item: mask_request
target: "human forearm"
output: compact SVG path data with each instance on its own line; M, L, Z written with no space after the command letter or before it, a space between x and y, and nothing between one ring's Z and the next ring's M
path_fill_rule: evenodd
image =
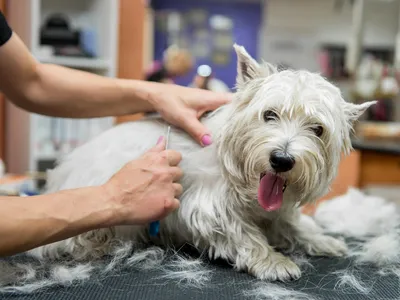
M29 52L18 36L14 33L10 40L0 48L0 90L12 101L18 106L29 111L41 114L64 117L95 117L125 115L140 112L154 111L149 94L154 92L154 90L161 89L163 85L148 82L110 78L97 75L56 65L38 63Z
M53 194L29 197L0 197L0 256L10 255L25 251L49 243L65 239L96 228L105 227L111 225L114 217L114 208L112 203L101 187L92 187L66 191L63 191Z
M93 74L58 66L41 64L35 61L17 35L13 35L7 43L0 47L0 90L16 105L28 111L46 115L73 118L85 118L128 115L143 112L158 112L165 121L186 131L198 142L203 146L210 145L212 141L210 131L198 120L205 112L214 110L232 101L232 95L185 87L173 84L166 84L136 80L112 79Z
M145 112L154 111L153 107L150 101L150 95L154 90L154 86L146 82L135 80L128 80L105 77L86 72L71 69L55 65L39 64L37 68L37 79L33 81L26 94L28 98L25 102L28 107L25 107L27 110L46 115L75 118L82 118L113 116L117 116Z
M126 164L105 183L99 186L60 191L56 193L29 197L0 197L0 256L16 254L47 244L69 238L96 229L125 225L144 225L156 220L160 220L179 207L179 202L176 198L182 193L182 187L178 182L183 174L178 165L181 160L181 154L173 150L165 150L166 141L163 137L156 146L149 150L139 158Z

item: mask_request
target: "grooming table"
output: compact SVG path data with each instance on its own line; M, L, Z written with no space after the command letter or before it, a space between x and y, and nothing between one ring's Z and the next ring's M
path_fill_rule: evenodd
M252 287L255 281L253 277L246 274L237 272L224 262L219 261L209 264L214 271L211 280L207 286L200 289L186 286L173 281L153 280L161 275L154 271L125 270L115 274L111 274L100 280L92 277L90 280L75 286L61 288L57 287L31 295L1 295L0 299L7 300L27 299L42 300L69 300L73 299L86 300L185 300L220 300L253 299L243 295L243 291ZM297 281L285 284L280 284L281 286L303 292L318 299L331 299L360 300L371 299L375 300L400 299L399 277L393 275L379 277L371 276L372 270L368 267L358 270L362 275L358 276L368 287L372 287L372 291L367 296L359 293L348 286L335 289L338 279L332 272L344 269L350 265L350 261L346 259L326 258L315 258L310 261L314 267L306 267L301 278ZM299 298L273 298L273 300L296 299ZM271 299L269 298L257 298L261 299ZM298 299L308 299L303 297Z

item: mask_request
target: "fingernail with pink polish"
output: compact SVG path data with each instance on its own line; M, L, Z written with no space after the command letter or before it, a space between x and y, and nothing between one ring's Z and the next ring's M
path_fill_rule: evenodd
M157 144L160 144L163 140L163 136L160 136L157 142Z
M204 146L208 146L212 144L212 139L210 135L204 135L202 138L202 143Z

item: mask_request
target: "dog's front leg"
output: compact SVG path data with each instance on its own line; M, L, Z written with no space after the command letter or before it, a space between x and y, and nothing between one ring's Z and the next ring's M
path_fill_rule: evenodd
M348 249L346 243L343 241L328 235L324 234L322 231L312 218L304 215L300 215L298 219L298 224L294 226L297 231L296 237L297 241L304 249L308 255L315 256L319 256L338 257L343 256L347 253ZM318 227L318 230L313 229Z
M259 228L247 224L242 227L236 223L225 227L230 228L228 233L214 235L210 242L210 253L215 258L223 258L233 262L234 268L240 271L245 271L258 278L263 280L280 281L288 281L293 279L297 279L301 276L301 272L299 268L289 257L285 256L281 253L277 252L269 245L262 232Z
M348 249L345 242L328 235L324 234L322 230L311 217L304 215L297 211L289 216L287 216L275 221L273 225L274 230L270 231L275 235L270 237L272 239L278 242L286 241L285 245L290 245L289 250L293 250L295 246L301 246L308 255L317 256L339 257L345 255Z
M215 189L206 189L202 186L199 193L194 188L191 192L192 197L183 199L179 212L178 221L168 218L170 227L173 233L192 243L203 253L208 252L210 259L223 259L230 262L237 270L247 272L260 279L286 281L299 278L301 274L299 267L288 257L274 250L268 242L259 226L252 221L251 217L244 213L235 203L232 199L226 200L226 192L223 188L223 182L219 185L222 192L220 196ZM180 222L183 226L177 226Z

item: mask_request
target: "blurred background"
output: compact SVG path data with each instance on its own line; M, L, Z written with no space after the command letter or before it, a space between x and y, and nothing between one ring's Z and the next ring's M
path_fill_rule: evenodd
M0 8L5 14L11 26L21 37L35 57L41 62L58 64L111 77L127 78L170 83L218 91L235 91L236 57L232 45L236 43L243 45L254 58L277 64L280 68L303 69L321 73L340 88L346 100L358 103L375 99L379 103L365 114L356 127L353 142L355 150L350 156L343 159L339 175L328 198L346 192L349 186L356 187L396 200L400 178L400 103L399 99L400 67L400 0L153 0L0 0ZM12 105L2 97L0 101L0 156L2 160L0 190L9 193L22 190L32 193L41 189L46 181L45 171L52 167L58 158L103 131L118 123L140 119L143 115L85 120L50 118L24 112Z

